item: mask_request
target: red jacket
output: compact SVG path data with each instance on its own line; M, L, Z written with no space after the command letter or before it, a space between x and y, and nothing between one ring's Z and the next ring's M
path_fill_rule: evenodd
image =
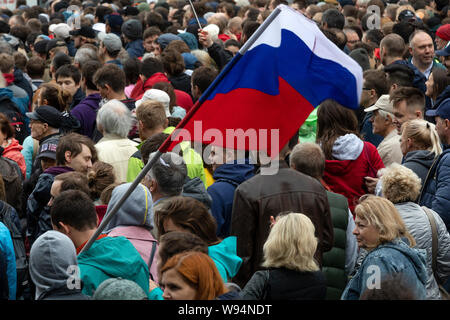
M22 173L24 179L26 175L26 164L24 158L24 157L21 152L23 148L16 139L13 138L10 144L6 147L4 147L3 156L11 160L15 161L18 165Z
M343 195L348 199L349 209L353 212L356 205L361 196L367 193L364 177L369 176L373 176L369 173L384 168L384 165L375 146L368 142L364 142L364 146L363 150L357 159L353 160L326 160L325 166L325 170L323 179L333 192Z
M169 81L166 75L162 73L159 72L154 74L143 83L143 81L139 78L136 84L131 93L131 98L135 99L136 101L141 99L145 92L153 87L154 84L160 82L169 82Z
M153 85L159 82L170 82L165 74L159 72L154 74L144 82L139 78L137 82L130 95L130 98L135 99L136 101L141 99L145 92L153 87ZM175 89L174 91L176 96L177 102L176 100L177 105L184 108L188 112L193 105L193 101L189 94L180 90Z

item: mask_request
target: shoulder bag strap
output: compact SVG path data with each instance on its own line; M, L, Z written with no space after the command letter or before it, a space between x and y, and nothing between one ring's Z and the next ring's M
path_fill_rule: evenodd
M437 235L437 229L435 220L431 212L427 207L423 206L422 207L422 208L426 214L430 223L432 232L432 267L433 273L435 277L437 281L438 279L436 275L437 253L438 242Z
M154 280L152 275L150 271L154 257L156 250L156 243L154 240L152 243L152 247L150 256L148 264L149 273L152 279L153 280Z

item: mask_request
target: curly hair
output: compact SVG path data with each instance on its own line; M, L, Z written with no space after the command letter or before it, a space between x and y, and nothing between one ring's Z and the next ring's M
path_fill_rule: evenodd
M420 194L421 186L421 179L410 169L397 163L393 163L382 171L382 189L384 197L391 201L393 204L412 201L414 203Z

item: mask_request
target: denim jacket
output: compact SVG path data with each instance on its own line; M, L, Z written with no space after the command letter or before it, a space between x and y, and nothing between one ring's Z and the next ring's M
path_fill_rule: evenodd
M385 276L401 273L408 286L414 293L418 300L422 300L426 298L426 291L425 287L428 277L426 267L426 250L411 248L401 239L395 239L393 241L380 245L368 253L354 277L348 283L341 297L342 300L358 300L363 292L373 285L375 287L377 283L381 282Z

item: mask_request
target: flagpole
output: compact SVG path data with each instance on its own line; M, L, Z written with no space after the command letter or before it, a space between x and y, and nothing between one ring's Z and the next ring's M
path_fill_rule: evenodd
M129 196L134 190L137 186L140 183L147 173L159 159L163 153L158 150L155 154L146 165L132 183L125 193L120 199L109 213L109 214L105 216L101 223L95 232L80 252L81 253L88 250L101 233Z
M199 26L199 29L202 29L202 27L197 15L196 11L191 0L189 0L189 2L195 17Z

